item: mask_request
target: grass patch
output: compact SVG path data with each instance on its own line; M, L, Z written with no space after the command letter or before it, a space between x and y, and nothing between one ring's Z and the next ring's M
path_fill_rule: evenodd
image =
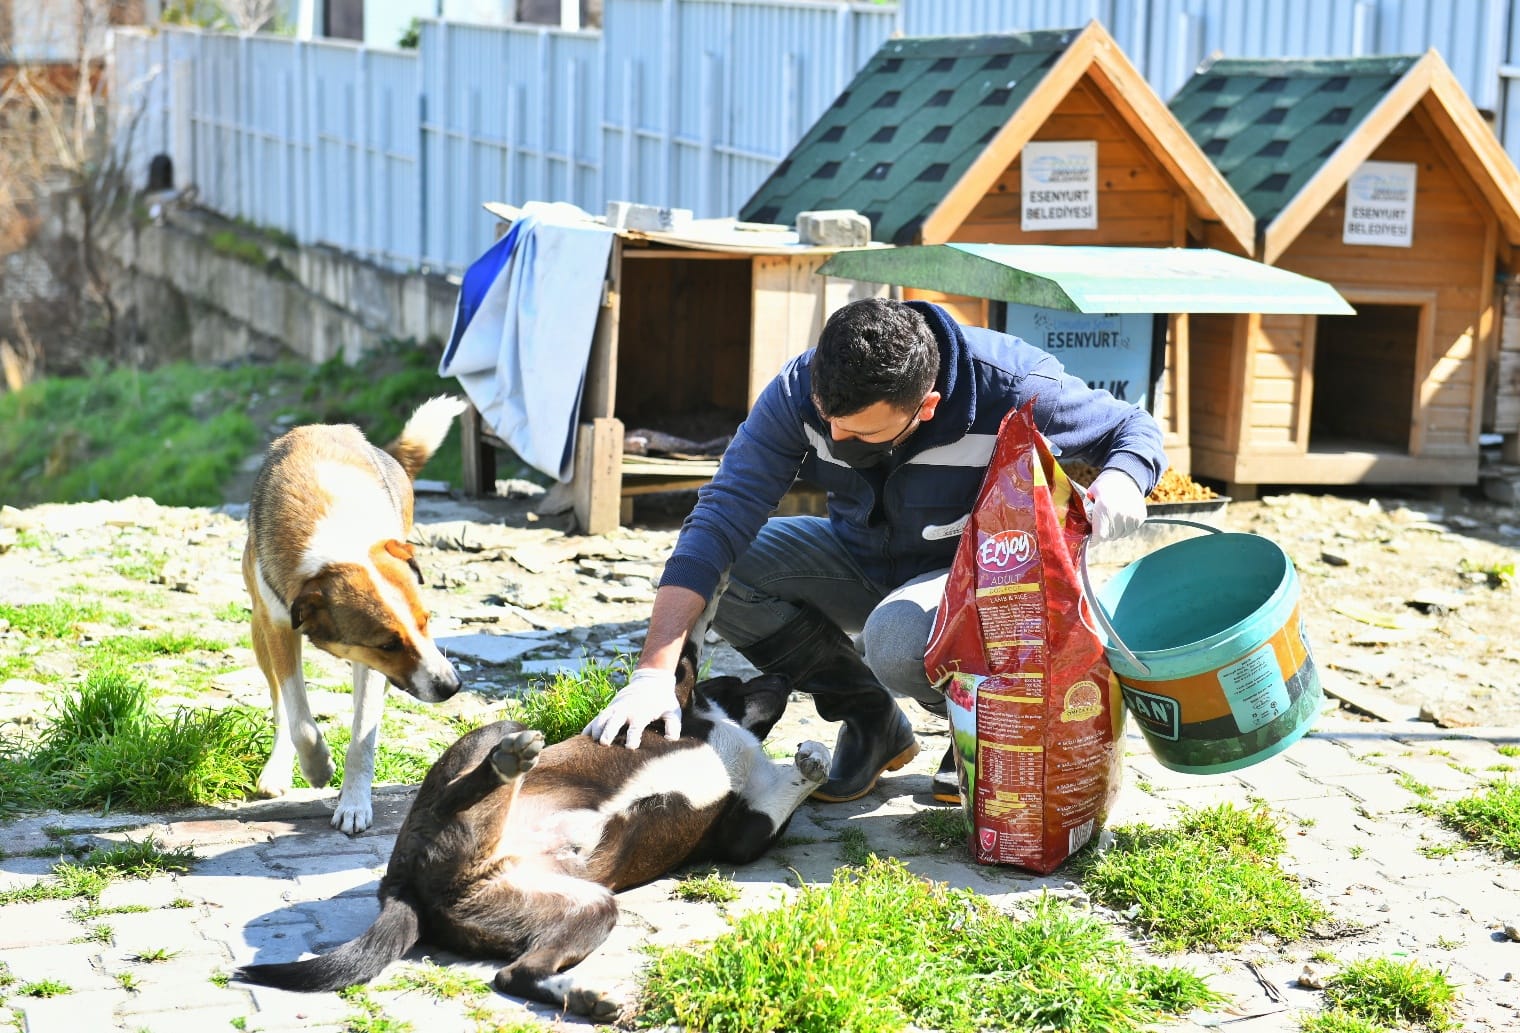
M705 872L688 874L680 879L672 890L673 897L689 902L726 903L739 899L740 892L735 882L714 869Z
M900 825L916 838L934 845L935 850L942 851L966 844L969 830L964 809L959 806L925 809L900 820Z
M625 682L632 669L633 658L621 655L608 664L589 656L577 672L559 672L549 681L536 683L523 695L507 703L506 716L543 733L548 746L580 734L586 726L615 696L619 685Z
M442 345L393 340L350 367L339 358L317 365L298 359L222 368L175 362L152 370L112 369L101 362L84 377L43 377L17 392L0 394L0 484L6 485L6 503L21 507L47 502L74 502L148 495L162 505L213 506L224 502L224 488L237 477L240 464L267 442L269 418L282 415L291 423L355 423L378 445L394 437L417 404L439 393L457 393L457 385L436 375ZM461 451L456 426L421 476L461 484ZM524 467L508 465L501 476L539 477Z
M166 962L176 956L180 952L161 948L157 948L140 952L132 956L131 960L144 964L154 964Z
M107 666L92 671L79 688L55 697L49 704L52 712L34 742L0 741L0 814L41 807L118 809L129 808L150 812L246 797L270 748L271 731L263 713L246 707L206 710L182 708L167 716L155 712L146 685L117 666Z
M0 618L9 623L11 629L32 638L56 640L72 637L81 623L102 621L105 617L104 608L97 603L77 603L65 601L19 605L0 604Z
M1506 778L1491 782L1478 794L1439 804L1425 804L1419 808L1422 812L1434 815L1444 824L1460 833L1472 842L1492 850L1511 860L1520 860L1520 783Z
M349 1005L359 1009L344 1019L344 1033L412 1033L414 1027L408 1022L392 1019L385 1015L381 1006L368 992L368 988L361 985L338 991L338 996Z
M0 892L0 906L16 903L79 898L97 899L104 888L112 882L126 878L144 879L170 872L186 872L195 858L189 849L163 850L152 836L142 841L128 840L93 850L77 860L61 862L52 869L49 877L28 886Z
M95 663L115 663L127 665L166 656L176 656L198 651L221 652L228 648L226 643L189 634L164 632L152 635L132 636L114 636L104 639L89 649L89 655Z
M855 826L847 826L840 835L839 841L844 862L847 865L860 867L869 863L876 856L870 851L867 837L863 829Z
M443 748L442 744L431 758L404 748L388 744L383 734L376 746L374 780L377 784L419 785ZM324 730L334 760L335 770L327 788L341 788L347 753L351 740L351 730L345 726L335 726ZM298 786L309 786L298 770L292 783Z
M251 619L251 609L248 605L233 601L213 612L213 616L219 620L231 623L240 624L248 623Z
M1134 922L1154 938L1155 947L1165 952L1200 948L1227 949L1258 935L1270 933L1291 941L1300 938L1312 924L1330 917L1323 907L1303 896L1295 880L1281 870L1276 860L1286 848L1282 829L1263 807L1245 810L1226 804L1206 809L1184 809L1175 828L1157 828L1142 824L1114 829L1115 847L1084 864L1083 885L1094 900L1108 907L1132 913Z
M460 970L427 961L410 966L385 983L374 987L376 991L420 992L439 1000L453 1000L482 997L492 993L492 987L484 981Z
M22 996L44 999L61 996L75 992L69 985L53 979L47 979L24 984L16 988L15 993Z
M718 940L692 948L656 950L640 1004L640 1025L675 1025L717 1033L786 1030L796 1033L885 1033L913 1026L962 1033L991 1029L1090 1031L1139 1028L1162 1017L1223 1000L1193 973L1141 963L1097 920L1043 895L1018 920L998 912L985 897L918 879L898 861L872 860L867 866L841 870L828 887L804 888L794 902L780 909L743 916Z
M1444 974L1414 961L1375 958L1350 964L1326 981L1325 994L1331 1010L1386 1026L1420 1025L1432 1030L1451 1029L1454 1024L1452 1013L1456 1002L1456 989Z
M1303 1033L1390 1033L1385 1027L1363 1018L1339 1011L1332 1011L1305 1017L1301 1022L1299 1028Z

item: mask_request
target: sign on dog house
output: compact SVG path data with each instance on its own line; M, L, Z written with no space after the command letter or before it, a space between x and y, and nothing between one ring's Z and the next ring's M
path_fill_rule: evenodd
M873 240L906 246L948 243L1181 247L1199 243L1242 256L1251 253L1253 222L1249 211L1101 25L1094 22L1084 28L975 36L891 39L883 45L743 207L741 219L789 224L803 210L853 208L870 219ZM1174 464L1187 467L1187 317L1179 314L1162 325L1156 340L1164 341L1164 370L1154 408ZM1067 338L1073 355L1087 342L1151 336L1154 324L1093 313L1074 320ZM941 302L963 323L994 326L987 297L912 288L904 296ZM1029 336L1029 320L1062 318L1000 305L998 315L1014 322L996 327ZM1120 372L1094 378L1105 385L1135 379Z
M1260 260L1332 283L1356 309L1355 316L1252 315L1196 318L1191 325L1191 429L1194 472L1225 481L1232 496L1248 495L1258 484L1476 483L1486 362L1496 347L1499 308L1494 275L1520 241L1520 174L1441 58L1433 51L1420 56L1301 60L1217 60L1199 70L1171 102L1171 108L1254 213Z

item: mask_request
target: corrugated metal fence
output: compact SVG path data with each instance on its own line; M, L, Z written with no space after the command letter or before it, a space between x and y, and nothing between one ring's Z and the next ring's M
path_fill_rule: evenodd
M1163 97L1170 97L1205 56L1325 56L1440 50L1479 107L1490 109L1512 155L1520 153L1520 99L1512 96L1520 69L1520 0L900 0L896 5L826 0L604 0L604 30L574 32L528 25L486 27L427 21L417 52L267 36L243 38L177 29L116 32L113 56L118 116L137 111L132 158L142 169L155 152L172 156L180 181L194 181L204 203L230 216L350 251L397 269L423 266L458 273L491 242L495 227L480 202L567 201L598 213L611 198L691 208L699 217L733 214L889 35L939 35L1078 26L1099 19Z

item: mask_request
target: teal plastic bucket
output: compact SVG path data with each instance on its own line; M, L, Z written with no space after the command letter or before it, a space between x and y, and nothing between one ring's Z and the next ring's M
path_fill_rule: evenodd
M1215 773L1241 769L1281 753L1307 732L1323 707L1323 694L1300 611L1298 581L1291 560L1277 543L1255 534L1227 532L1186 520L1155 520L1198 528L1212 533L1170 544L1127 565L1094 595L1083 555L1082 572L1093 610L1105 634L1107 656L1119 682L1124 702L1159 761L1172 770L1195 773Z

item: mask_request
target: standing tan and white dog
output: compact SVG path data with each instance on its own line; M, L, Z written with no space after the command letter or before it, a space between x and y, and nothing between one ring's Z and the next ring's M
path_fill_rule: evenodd
M381 450L352 425L311 425L294 428L272 443L255 480L248 513L249 535L241 567L252 601L252 635L255 655L271 689L275 727L274 748L255 786L261 796L279 796L291 789L294 759L312 787L325 787L335 770L331 752L309 709L302 669L302 639L351 663L354 711L342 785L331 824L352 835L373 823L371 791L386 681L424 702L449 699L460 688L459 676L428 635L428 615L416 591L423 578L407 538L413 522L413 478L437 450L465 402L442 395L423 404L411 416L398 438Z

